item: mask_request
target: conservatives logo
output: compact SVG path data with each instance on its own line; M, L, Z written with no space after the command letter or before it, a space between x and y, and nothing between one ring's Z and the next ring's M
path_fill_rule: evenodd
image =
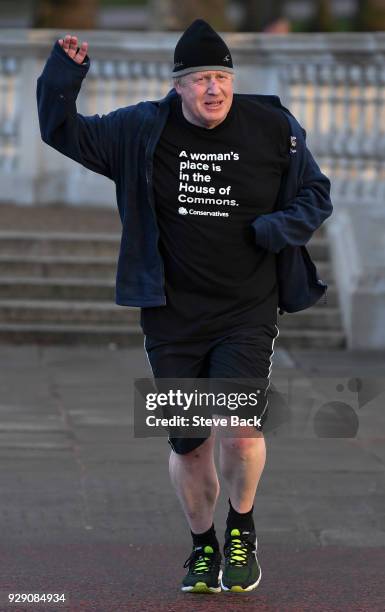
M179 207L177 212L181 215L189 215L204 216L229 217L229 213L227 212L213 211L204 211L192 209L191 208L188 210L184 207Z

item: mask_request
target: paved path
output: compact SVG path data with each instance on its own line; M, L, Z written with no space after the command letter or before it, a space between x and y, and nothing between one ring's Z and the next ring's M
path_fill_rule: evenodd
M167 476L168 445L164 438L139 439L133 437L132 396L134 378L151 375L142 346L122 350L57 347L4 347L0 347L1 571L0 610L58 610L64 607L30 605L24 608L4 604L7 592L65 592L69 600L65 609L78 611L191 612L227 610L373 612L383 610L385 551L385 491L384 396L378 381L385 385L385 353L369 353L295 351L290 354L276 349L271 386L284 389L290 376L303 394L303 402L295 400L281 413L290 417L266 432L268 458L255 503L255 513L263 577L260 587L252 595L238 596L222 594L211 597L184 595L177 590L190 549L189 534ZM358 431L350 438L316 437L314 426L322 406L322 394L333 400L333 396L350 406L349 419L355 412ZM227 497L222 490L216 517L217 532L222 541ZM358 377L367 394L349 388ZM367 383L369 377L378 382L375 393ZM315 398L309 406L309 388ZM321 379L328 384L316 386Z

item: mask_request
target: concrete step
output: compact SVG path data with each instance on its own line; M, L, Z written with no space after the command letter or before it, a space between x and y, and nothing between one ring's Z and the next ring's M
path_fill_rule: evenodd
M51 278L29 277L31 278L21 277L0 277L0 299L45 299L74 301L81 300L97 300L109 301L113 304L115 301L115 279L87 278ZM337 306L337 295L335 285L329 283L327 294L327 306Z
M143 336L139 323L140 309L115 306L115 279L120 240L120 233L101 233L93 231L16 231L0 231L0 342L22 343L69 344L73 343L130 345L135 342L142 342ZM307 246L316 264L320 278L329 284L326 304L320 302L310 309L297 313L278 316L278 324L280 329L279 344L284 348L298 347L329 348L339 348L344 346L336 289L329 260L328 245L323 228L319 229Z
M120 238L119 234L96 233L54 232L28 231L19 232L15 231L0 231L0 254L14 255L22 253L26 255L67 255L98 256L113 257L117 258L119 252Z
M103 325L82 325L64 324L58 325L46 323L0 323L0 343L21 344L42 344L46 345L61 344L65 345L70 344L76 345L80 344L107 345L112 343L121 346L129 346L133 344L139 344L143 345L143 335L140 327L136 324L115 326Z
M129 346L133 344L143 345L143 335L139 325L121 325L117 326L105 325L75 325L63 324L59 325L30 323L26 324L19 323L7 324L1 323L0 328L0 342L16 344L70 344L103 345ZM346 347L344 335L341 331L298 330L280 330L280 334L276 341L275 348L309 348L338 349Z
M71 303L78 300L95 301L108 301L112 306L115 301L115 279L63 278L27 278L23 277L7 278L2 277L0 280L0 299L11 299L36 300L50 299L56 301L64 300L68 302L68 307L71 307Z
M115 279L117 264L117 259L114 257L77 256L65 255L60 256L44 255L7 255L0 255L0 277L25 277L62 278L86 278ZM332 281L333 277L331 265L329 261L321 261L316 263L317 270L321 279L328 283Z
M120 243L120 234L112 233L74 232L30 231L0 231L0 254L15 255L22 253L30 255L66 255L113 256L117 257ZM327 261L329 254L327 237L318 235L313 237L306 246L314 259L320 261Z
M296 313L286 313L282 316L278 315L278 328L285 330L291 330L295 329L300 330L311 330L315 329L340 330L342 325L340 312L338 308L333 308L326 305L321 305L317 308L313 307Z
M1 299L0 304L0 322L4 322L67 323L96 323L113 325L118 324L139 322L140 312L138 308L118 306L109 302L50 300L41 300L11 299L7 300ZM323 307L306 309L297 313L289 313L279 316L279 324L284 330L288 329L309 330L313 329L328 330L340 329L341 325L339 309L323 305Z
M326 349L339 349L346 348L346 341L344 332L340 330L299 330L297 329L293 330L281 329L275 345L278 348L293 348Z
M31 230L33 231L0 230L0 255L20 255L20 253L31 255L67 255L72 256L77 254L81 256L117 256L119 252L121 233L87 232L64 232ZM328 241L324 234L316 235L312 237L306 246L313 259L321 261L326 261L329 255Z
M60 256L46 255L3 255L0 255L0 277L10 276L56 278L90 278L113 279L115 278L117 263L116 257L97 256L65 255Z
M117 207L112 201L108 207L95 206L90 202L84 205L47 204L21 205L2 201L0 205L1 211L1 229L12 231L27 231L92 232L120 232L121 224Z
M90 323L111 324L136 323L139 319L139 310L135 308L118 306L110 302L52 300L43 300L11 299L9 300L0 300L0 323L11 322L58 323L82 323L86 324Z

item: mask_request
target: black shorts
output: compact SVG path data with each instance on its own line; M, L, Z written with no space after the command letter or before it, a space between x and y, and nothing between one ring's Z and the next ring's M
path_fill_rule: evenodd
M144 345L154 378L184 378L188 379L201 378L260 378L264 383L263 401L259 402L256 411L256 416L260 418L260 425L258 429L262 430L267 414L269 380L271 371L275 340L279 334L279 330L276 324L263 324L252 328L242 329L217 337L203 340L173 341L157 340L153 337L145 336ZM186 454L201 445L208 437L199 437L175 438L169 437L168 441L173 451L179 454Z

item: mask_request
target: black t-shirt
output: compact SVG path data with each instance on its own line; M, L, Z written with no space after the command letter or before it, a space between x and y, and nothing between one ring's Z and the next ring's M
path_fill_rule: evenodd
M184 118L179 95L172 103L169 116L155 151L153 176L156 212L160 232L159 249L164 262L166 306L141 308L141 325L145 334L160 339L172 339L205 338L244 327L277 322L278 290L276 274L276 255L256 246L251 222L259 215L273 212L282 177L289 164L290 135L289 124L280 111L242 97L234 96L231 108L224 121L212 129L196 126Z

